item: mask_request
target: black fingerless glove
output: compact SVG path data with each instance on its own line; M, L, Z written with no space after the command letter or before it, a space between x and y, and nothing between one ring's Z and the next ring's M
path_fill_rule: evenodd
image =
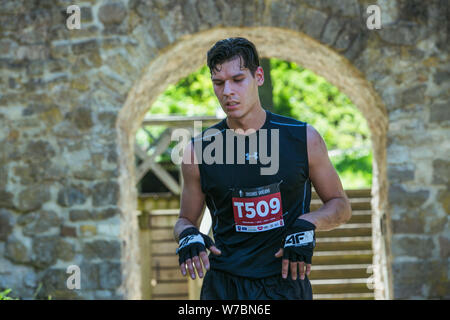
M315 225L303 219L296 219L293 225L287 228L283 238L282 246L283 248L283 259L287 259L293 262L301 262L303 261L308 264L312 263L313 250L315 247Z
M186 261L186 260L191 259L195 256L198 256L201 251L205 251L206 253L206 248L209 248L214 245L213 240L208 236L202 233L195 227L191 227L182 231L180 235L179 248L175 251L179 256L179 263L180 265Z

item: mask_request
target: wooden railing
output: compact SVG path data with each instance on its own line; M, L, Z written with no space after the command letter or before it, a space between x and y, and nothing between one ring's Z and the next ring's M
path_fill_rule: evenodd
M173 130L183 128L194 134L194 126L197 122L201 127L199 128L210 126L218 122L223 119L213 116L147 116L142 123L142 129L146 126L162 126L166 129L157 137L151 137L151 133L144 129L146 133L153 142L145 149L136 143L135 146L135 156L142 161L136 168L136 181L139 182L149 171L153 172L162 184L166 186L173 194L178 195L181 193L181 187L179 182L175 179L156 161L157 157L169 151L169 146L171 142L171 137ZM150 153L150 149L153 151Z
M322 231L316 233L317 245L314 253L312 271L310 276L314 299L374 299L371 281L372 250L371 199L370 189L365 190L346 190L351 203L353 215L349 222L331 231ZM140 217L142 254L143 265L151 270L143 270L143 285L144 299L198 299L200 283L189 280L181 275L178 264L178 258L175 254L177 245L173 239L173 227L178 217L179 209L179 197L168 195L144 194L139 196L139 209L142 213ZM317 210L323 203L313 191L311 206L311 210Z

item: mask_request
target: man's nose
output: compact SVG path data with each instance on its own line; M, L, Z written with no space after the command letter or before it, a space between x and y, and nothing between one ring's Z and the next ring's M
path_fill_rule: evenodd
M232 91L231 85L229 81L225 81L224 85L224 89L223 94L227 96L231 95Z

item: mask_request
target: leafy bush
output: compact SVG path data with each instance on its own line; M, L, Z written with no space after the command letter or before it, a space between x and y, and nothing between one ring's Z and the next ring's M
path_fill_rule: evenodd
M7 289L3 291L0 291L0 300L19 300L8 296L11 291L11 289Z

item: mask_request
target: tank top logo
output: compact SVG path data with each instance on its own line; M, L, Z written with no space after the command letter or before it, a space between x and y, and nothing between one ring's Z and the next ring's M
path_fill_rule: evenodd
M237 232L258 232L265 231L284 226L283 214L281 198L281 193L279 187L279 183L275 183L270 185L253 188L234 188L232 194L232 204L236 229Z

